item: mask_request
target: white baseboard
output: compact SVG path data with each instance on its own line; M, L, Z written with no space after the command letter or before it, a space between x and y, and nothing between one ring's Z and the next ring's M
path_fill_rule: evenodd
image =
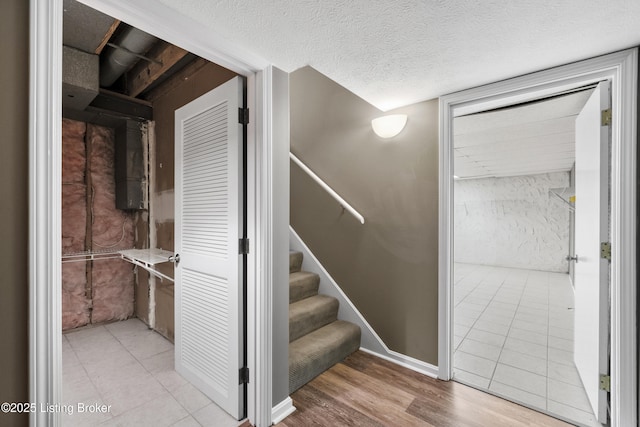
M438 367L389 349L367 321L311 251L290 225L290 249L301 252L303 256L303 270L315 273L320 276L320 293L334 297L339 300L339 307L338 318L358 325L361 329L362 334L360 350L434 378L438 377Z
M383 354L372 351L362 347L361 346L360 350L367 353L412 370L432 378L438 378L438 367L392 350L388 350L386 354Z
M283 420L297 409L293 405L293 401L289 396L281 402L272 408L272 414L271 418L272 420L272 424L276 424Z

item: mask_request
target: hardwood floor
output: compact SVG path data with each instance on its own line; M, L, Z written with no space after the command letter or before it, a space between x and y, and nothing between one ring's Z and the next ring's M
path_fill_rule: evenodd
M291 395L297 410L278 425L280 427L321 426L388 426L481 427L501 427L533 426L540 427L565 426L569 424L513 403L452 381L447 382L433 379L358 350L342 362L336 365Z

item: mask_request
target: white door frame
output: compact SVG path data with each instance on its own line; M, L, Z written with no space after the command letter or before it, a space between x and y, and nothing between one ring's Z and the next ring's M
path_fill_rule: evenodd
M227 68L247 78L247 105L250 109L250 122L248 128L248 207L248 237L252 241L250 254L247 259L248 310L248 362L250 373L247 408L250 421L258 427L271 425L272 411L272 282L273 266L268 249L275 234L288 232L272 226L274 206L270 203L274 190L267 185L278 172L273 167L272 151L280 136L272 127L274 101L289 94L273 88L273 74L282 73L263 59L249 52L210 29L153 0L126 2L115 0L80 0L81 2ZM62 53L62 0L30 0L30 31L29 206L29 329L29 378L30 400L37 405L61 403L62 386L61 337L61 131L62 105L61 101ZM35 426L59 426L61 421L58 413L36 412L30 414L30 425Z
M612 101L611 224L612 259L611 264L611 426L637 426L637 383L638 379L636 337L636 210L637 130L637 83L638 49L631 49L444 96L440 101L439 210L439 379L448 380L452 378L452 328L453 305L452 299L453 249L453 131L453 117L473 113L539 98L607 79L612 81Z

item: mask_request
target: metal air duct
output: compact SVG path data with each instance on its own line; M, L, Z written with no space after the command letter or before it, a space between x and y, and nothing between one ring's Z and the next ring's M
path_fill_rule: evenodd
M137 61L157 40L155 37L133 27L127 27L116 39L113 44L109 44L109 51L105 53L101 59L100 74L100 87L109 87Z

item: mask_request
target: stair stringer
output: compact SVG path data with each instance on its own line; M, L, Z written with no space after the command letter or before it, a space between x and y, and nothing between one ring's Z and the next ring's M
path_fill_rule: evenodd
M389 349L383 341L347 296L310 250L290 225L289 230L289 249L303 253L302 269L320 275L319 293L336 298L339 302L338 319L348 321L360 327L361 331L361 350L433 378L437 378L439 367Z

